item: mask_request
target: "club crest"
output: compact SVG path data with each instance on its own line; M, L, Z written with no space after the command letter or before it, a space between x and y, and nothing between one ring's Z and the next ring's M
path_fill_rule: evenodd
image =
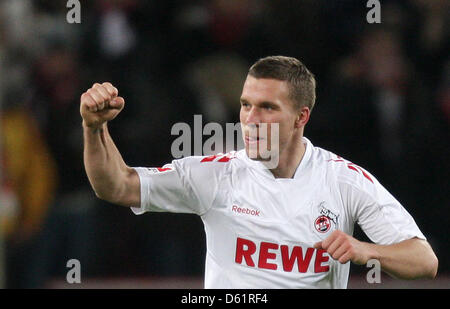
M331 222L329 218L323 215L321 215L316 219L314 224L317 231L321 233L325 233L329 231L331 227Z
M334 213L329 209L325 207L325 202L323 201L318 205L319 215L314 222L314 226L317 232L322 233L326 233L331 230L333 223L336 229L338 222L339 216Z

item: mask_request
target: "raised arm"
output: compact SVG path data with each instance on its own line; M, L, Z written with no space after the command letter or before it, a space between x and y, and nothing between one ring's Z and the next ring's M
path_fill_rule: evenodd
M100 84L96 83L88 90L82 94L80 101L80 112L83 120L82 124L83 128L84 144L84 163L86 172L91 185L97 196L98 197L109 202L125 206L133 206L138 207L140 204L140 184L138 174L124 162L108 131L107 122L113 120L120 112L123 108L125 103L123 98L118 96L118 91L111 83L106 83Z

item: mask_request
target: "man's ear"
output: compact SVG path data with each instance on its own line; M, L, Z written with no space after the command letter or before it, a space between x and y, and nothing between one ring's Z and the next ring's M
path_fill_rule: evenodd
M299 128L303 127L308 123L310 116L310 110L308 107L304 106L300 108L300 109L297 113L296 119L295 122L295 128Z

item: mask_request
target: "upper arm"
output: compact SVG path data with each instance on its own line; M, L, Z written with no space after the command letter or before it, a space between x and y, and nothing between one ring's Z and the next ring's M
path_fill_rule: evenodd
M178 160L174 160L171 164L167 164L162 168L148 168L138 167L134 168L140 182L137 186L139 191L137 198L127 201L136 214L140 214L148 211L161 212L191 213L201 215L208 211L211 208L224 172L226 163L222 162L217 163L208 161L203 157L188 157Z
M131 205L132 209L135 214L141 214L148 211L157 212L193 213L198 214L204 212L203 203L198 199L198 195L195 193L191 184L186 178L191 178L185 173L190 174L186 168L180 166L174 162L167 164L162 168L149 168L139 167L133 168L138 176L139 186L139 199L135 199Z
M352 218L372 241L379 244L390 244L416 237L422 239L426 239L420 230L412 217L399 201L385 188L380 184L376 178L367 171L357 166L352 170L344 166L340 171L338 178L340 193L345 206Z
M381 185L372 192L369 192L353 184L341 183L340 187L347 207L352 215L354 222L357 222L366 235L375 243L382 244L390 244L414 237L425 239L425 237L420 230L412 217L404 207L385 189Z

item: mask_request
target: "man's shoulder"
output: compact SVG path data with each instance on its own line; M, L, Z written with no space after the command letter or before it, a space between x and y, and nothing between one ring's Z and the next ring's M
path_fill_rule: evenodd
M227 173L232 170L232 166L245 164L241 152L243 151L231 151L226 153L219 153L210 155L198 156L191 156L179 159L173 161L173 164L179 167L183 170L196 171L200 171L206 173L210 172L215 173Z
M328 177L332 177L334 181L341 183L346 183L351 185L358 186L375 183L375 177L364 168L341 156L336 154L331 151L319 147L315 147L313 157L313 162L316 168L324 171Z

